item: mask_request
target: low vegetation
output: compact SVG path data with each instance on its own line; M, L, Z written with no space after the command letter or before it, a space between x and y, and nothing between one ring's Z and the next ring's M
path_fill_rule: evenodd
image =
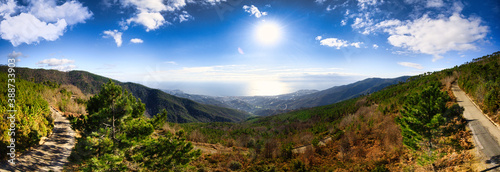
M473 97L474 101L480 106L484 113L488 114L494 121L500 124L500 52L498 52L475 59L472 62L447 70L447 72L455 72L459 74L458 83L461 88L469 95Z

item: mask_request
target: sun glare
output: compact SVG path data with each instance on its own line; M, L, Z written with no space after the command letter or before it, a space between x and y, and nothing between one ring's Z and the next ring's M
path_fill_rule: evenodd
M288 85L282 82L276 81L261 80L257 81L254 81L250 82L249 86L248 95L257 96L270 96L274 95L285 94L290 92L290 89Z
M256 38L260 43L265 44L267 45L276 43L280 39L281 35L281 30L280 26L275 23L269 22L264 22L257 26L256 31Z

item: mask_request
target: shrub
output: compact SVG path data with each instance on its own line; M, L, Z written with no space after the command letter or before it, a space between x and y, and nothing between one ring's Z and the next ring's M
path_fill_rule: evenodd
M234 171L239 170L242 168L242 164L240 162L236 161L232 161L229 166L230 169Z

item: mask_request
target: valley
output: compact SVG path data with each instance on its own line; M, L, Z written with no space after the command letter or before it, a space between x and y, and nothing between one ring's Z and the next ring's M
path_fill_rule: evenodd
M186 94L180 90L165 90L165 92L175 96L190 99L197 102L240 110L259 116L267 116L287 112L294 110L326 105L368 94L378 91L388 86L406 81L409 77L409 76L400 77L391 79L371 78L356 82L351 84L333 87L322 91L314 90L299 90L299 91L287 94L272 96L232 96L222 97Z
M415 76L390 79L371 78L348 85L333 87L323 91L305 90L289 94L274 96L232 97L214 97L188 94L177 91L165 91L171 94L132 83L123 83L82 71L64 73L50 70L18 68L21 84L41 95L39 101L55 106L62 111L78 134L75 146L70 150L66 148L62 150L56 146L44 151L55 151L64 154L55 166L33 167L27 161L16 169L49 168L61 170L64 163L64 170L73 171L92 169L161 169L174 167L188 171L204 170L211 171L242 170L247 171L302 171L354 170L368 171L379 169L391 171L417 170L456 171L466 171L474 169L497 169L497 159L494 127L484 127L493 123L481 118L482 113L472 109L479 108L495 122L499 101L491 96L497 91L495 66L500 65L500 53L494 53L457 67ZM422 136L404 134L410 124L402 122L403 114L412 115L412 108L423 106L413 99L424 99L433 89L439 97L439 124L433 130L431 146L424 144ZM174 101L182 102L177 105L187 110L185 115L194 121L175 121L179 112L171 114L167 108L154 115L147 113L156 107L170 107ZM169 145L187 155L187 159L180 158L178 163L159 165L164 161L170 161L170 151L163 152L156 148ZM278 113L259 116L231 108L241 107L245 104L255 108L259 106ZM477 96L483 94L484 98L473 106L470 102L465 105L464 92L487 86L484 92L473 91L470 98L476 102ZM486 85L463 79L486 76ZM20 159L39 154L35 145L35 150L26 150ZM55 120L54 133L60 128ZM213 112L213 118L202 118ZM87 79L71 81L74 77ZM71 153L67 164L64 160ZM153 158L162 153L161 159ZM293 106L296 101L302 106ZM115 126L116 118L121 119ZM29 115L31 111L25 111L25 115ZM37 148L45 148L45 143ZM111 126L120 128L114 131ZM59 77L51 79L52 74ZM245 118L237 115L246 114ZM148 105L153 101L155 106ZM104 165L111 162L112 166Z
M9 0L0 0L0 127L0 172L14 171L81 172L340 172L441 172L500 171L500 22L500 0L294 0Z

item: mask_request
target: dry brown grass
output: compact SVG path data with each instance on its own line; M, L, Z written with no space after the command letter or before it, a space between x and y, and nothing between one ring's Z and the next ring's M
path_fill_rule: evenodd
M203 143L207 142L207 140L203 134L197 129L193 131L192 131L188 137L187 139L190 141L199 142L203 142ZM172 130L170 131L174 131L176 130Z
M171 125L169 123L165 123L162 127L162 130L168 132L172 133L176 133L178 131L182 129L179 125L175 124Z

